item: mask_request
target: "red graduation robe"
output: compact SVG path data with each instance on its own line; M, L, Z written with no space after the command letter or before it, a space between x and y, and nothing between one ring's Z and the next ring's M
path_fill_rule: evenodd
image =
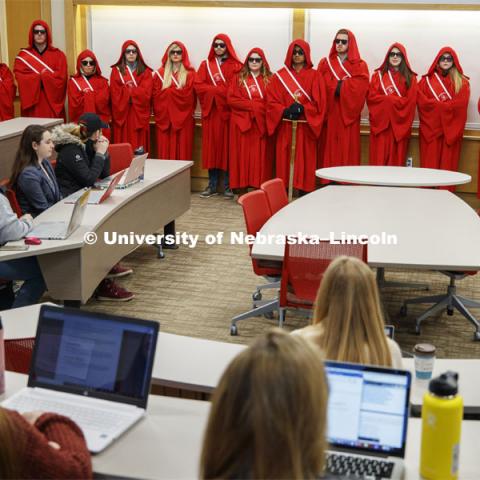
M66 57L62 51L52 46L52 36L48 24L41 20L37 20L32 23L29 33L29 47L21 49L14 62L14 72L18 86L21 105L21 114L25 117L65 118L65 109L66 87L68 75ZM47 32L47 48L40 54L33 45L33 28L37 25L42 25Z
M367 63L361 60L355 37L352 32L348 32L349 42L348 56L341 65L336 52L335 44L333 40L329 56L321 60L318 69L319 73L325 81L327 98L327 118L326 127L320 143L321 162L323 167L347 165L358 165L360 161L360 116L364 105L369 84L369 75ZM339 79L343 80L339 97L335 96L335 92Z
M232 45L230 38L225 34L218 34L213 38L223 41L227 47L228 57L220 65L220 71L216 66L216 57L212 45L207 59L202 62L196 75L194 85L201 106L202 124L202 167L206 169L219 169L227 171L229 162L229 130L230 110L226 101L228 84L234 75L241 67L241 63L238 59Z
M416 74L411 69L404 46L399 43L395 43L389 47L383 64L373 73L367 98L367 104L369 109L370 131L370 142L369 153L371 165L381 165L404 166L411 134L411 130L416 108L417 87ZM404 61L411 74L410 87L408 87L404 76L398 71L391 69L385 71L389 58L389 53L394 47L398 48L402 53Z
M196 73L190 63L187 49L182 42L174 41L168 46L162 59L162 65L157 71L153 72L153 109L155 118L156 132L157 158L162 159L191 160L192 155L194 132L194 113L196 105L196 98L193 86ZM188 71L185 85L179 88L177 84L178 77L175 73L170 87L163 89L163 82L166 62L169 61L168 52L172 44L178 45L182 50L182 64Z
M424 75L419 83L419 89L417 101L420 120L420 159L422 167L443 169L457 171L467 113L470 90L468 79L464 77L462 81L463 85L459 92L455 93L454 86L449 75L443 76L437 69L438 60L444 53L450 53L454 59L454 64L460 73L463 74L463 70L458 60L456 52L450 47L443 47L439 52L426 75Z
M276 162L276 176L282 178L286 185L289 185L291 145L292 141L292 122L282 121L284 110L294 102L292 94L296 96L304 108L304 114L299 118L306 123L297 123L296 146L294 177L293 184L295 188L305 191L314 191L316 183L315 171L317 167L317 141L322 129L326 107L325 87L323 79L319 77L313 67L310 55L310 45L302 39L296 39L289 46L285 59L285 66L273 76L267 90L267 128L270 135L276 134L276 146L275 150ZM298 73L291 67L293 49L297 44L305 52L305 65Z
M133 40L127 40L122 46L120 58L112 67L110 79L110 88L113 130L113 139L115 143L131 143L133 150L143 146L145 151L149 151L150 143L149 121L151 112L152 80L152 69L147 66L144 72L138 75L137 71L131 72L126 65L123 75L120 67L127 46L132 45L137 49L138 55L137 59L141 59L146 66L138 46Z
M14 101L16 90L13 75L6 64L0 63L0 121L8 120L14 118Z
M89 50L85 50L79 54L77 61L77 73L69 79L67 92L68 94L68 104L69 118L71 122L78 123L79 117L84 113L91 112L95 113L105 122L109 124L111 119L110 102L110 92L108 80L102 76L100 66L94 53ZM81 61L88 56L96 61L96 69L94 74L88 77L82 74L81 65ZM104 129L102 133L110 139L110 129Z

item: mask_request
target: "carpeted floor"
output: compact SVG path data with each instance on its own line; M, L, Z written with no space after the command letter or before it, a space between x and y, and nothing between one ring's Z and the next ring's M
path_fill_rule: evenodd
M203 199L193 192L191 209L176 222L177 232L200 235L200 240L195 248L182 247L175 251L167 250L165 259L159 260L153 247L141 247L124 259L123 263L134 268L134 274L118 281L122 285L137 294L133 301L125 303L90 301L85 308L94 311L115 313L142 318L159 320L162 331L228 342L247 343L269 327L275 325L276 321L258 317L239 322L239 336L231 337L229 333L230 320L233 316L249 309L251 304L251 295L256 285L264 281L253 273L247 245L230 245L230 232L244 232L244 223L241 208L237 203L219 196ZM473 327L456 312L453 317L444 313L424 322L420 337L412 333L414 318L428 306L410 306L407 318L400 317L399 310L403 299L423 295L418 291L385 290L382 295L389 322L396 326L396 339L404 351L411 351L413 345L421 341L432 343L436 346L439 357L462 358L480 358L480 342L473 342ZM391 280L414 281L429 283L431 287L431 294L444 293L449 279L440 273L408 271L388 271L386 277ZM458 282L459 293L467 297L480 299L480 274ZM288 313L285 328L289 330L305 326L307 319ZM212 245L205 244L205 235L224 231L224 243Z

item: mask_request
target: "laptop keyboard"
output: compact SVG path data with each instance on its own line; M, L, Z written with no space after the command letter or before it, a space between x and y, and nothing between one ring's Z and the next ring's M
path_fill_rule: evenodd
M331 475L336 475L348 478L357 479L369 478L373 479L390 478L393 472L394 462L373 459L364 457L344 455L336 453L327 453L326 458L326 464L325 468L327 473Z

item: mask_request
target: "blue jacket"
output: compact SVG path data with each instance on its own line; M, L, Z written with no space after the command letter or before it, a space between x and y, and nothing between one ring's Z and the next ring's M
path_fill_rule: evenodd
M29 213L35 217L59 201L61 198L59 187L53 168L48 160L44 159L41 163L52 181L49 181L42 170L39 165L29 165L22 171L17 180L16 189L17 199L21 208L23 213Z

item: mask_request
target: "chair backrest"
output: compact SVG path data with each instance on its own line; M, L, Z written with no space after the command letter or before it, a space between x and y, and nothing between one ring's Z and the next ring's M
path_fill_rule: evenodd
M20 217L22 216L22 211L18 202L15 191L11 188L10 184L10 180L7 178L0 181L0 187L1 187L5 188L5 192L7 199L8 199L12 209L17 216Z
M110 157L110 174L114 174L129 167L133 157L133 151L132 147L130 143L118 143L116 144L110 144L108 150Z
M263 183L260 187L266 194L272 215L287 205L288 205L288 198L285 185L281 178L274 178L276 179L269 180Z
M314 301L324 273L333 259L342 255L356 257L367 263L367 245L355 244L332 244L328 241L322 241L314 244L299 243L291 244L286 244L283 264L281 285L280 292L280 306L288 306L287 293L292 292L298 300L304 301L304 308L310 308ZM300 302L295 302L296 307Z
M5 370L25 374L29 373L35 338L23 338L19 339L15 339L5 340Z

